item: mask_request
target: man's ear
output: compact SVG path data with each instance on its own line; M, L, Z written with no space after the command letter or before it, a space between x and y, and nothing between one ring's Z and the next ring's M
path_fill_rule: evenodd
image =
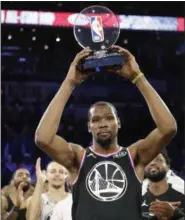
M167 167L167 173L170 169L170 164L168 164Z
M90 133L91 133L90 124L89 120L87 123L88 131Z
M120 130L121 126L121 122L119 117L118 119L118 127Z

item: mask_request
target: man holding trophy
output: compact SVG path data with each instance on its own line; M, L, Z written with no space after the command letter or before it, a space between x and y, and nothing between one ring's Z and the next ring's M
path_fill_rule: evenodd
M177 130L176 121L165 104L155 90L150 84L141 71L133 55L127 50L118 46L113 46L115 39L113 40L105 33L113 33L117 37L114 29L118 27L115 23L116 19L113 19L114 14L107 8L98 6L91 6L80 13L89 18L89 23L85 28L79 25L74 27L75 33L80 33L78 41L84 47L90 46L77 54L70 67L67 75L61 86L45 112L39 124L35 134L35 138L36 144L54 160L66 167L70 173L70 181L73 186L73 197L72 220L138 220L142 219L141 212L141 184L144 177L144 170L147 164L149 164L173 138ZM92 72L96 71L97 67L100 69L106 69L130 81L136 86L143 96L145 100L156 126L156 128L143 139L136 142L126 148L118 145L117 138L118 131L121 127L121 123L118 117L116 109L111 103L103 102L96 103L90 107L89 111L88 126L88 130L92 135L93 142L91 146L85 149L78 145L68 142L61 137L57 135L57 132L62 115L67 102L74 89L87 79ZM100 24L99 31L104 30L103 37L98 37L98 31L93 31L91 25L93 19ZM90 37L82 37L81 33L88 33ZM111 29L108 32L106 28ZM89 46L87 44L89 38ZM109 42L113 42L112 46Z

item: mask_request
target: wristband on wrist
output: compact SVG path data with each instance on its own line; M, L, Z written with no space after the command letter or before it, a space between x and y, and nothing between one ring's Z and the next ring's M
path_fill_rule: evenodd
M143 73L139 73L132 81L133 85L134 84L143 76Z

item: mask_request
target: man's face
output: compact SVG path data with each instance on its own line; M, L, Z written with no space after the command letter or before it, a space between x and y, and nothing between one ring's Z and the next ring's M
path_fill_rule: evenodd
M94 107L90 109L90 118L88 124L88 129L91 134L92 132L93 139L104 148L107 149L112 142L117 136L118 132L118 130L120 127L120 122L115 113L112 107L107 105L100 105L98 106L94 106Z
M160 181L166 177L166 173L168 172L168 168L169 170L167 163L166 165L166 161L162 154L160 154L149 164L148 165L145 169L145 174L146 178L147 178L153 182L157 182Z
M24 185L23 190L26 191L29 189L31 181L31 177L30 172L26 169L18 169L15 173L13 180L15 187L18 188L20 184L20 183L24 182Z
M55 162L51 162L53 163L50 163L47 169L47 178L49 185L50 185L55 188L61 188L64 184L66 176L67 170L66 172L66 168L59 164Z

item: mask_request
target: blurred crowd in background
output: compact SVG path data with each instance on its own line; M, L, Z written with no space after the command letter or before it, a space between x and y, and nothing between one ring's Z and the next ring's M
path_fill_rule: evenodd
M23 167L27 168L31 172L33 185L35 181L35 164L36 158L41 157L44 166L50 159L48 156L37 148L34 142L34 133L44 111L65 77L69 67L76 53L81 50L73 36L72 29L63 28L41 27L39 28L33 27L2 25L2 85L1 92L2 132L1 136L2 156L1 164L2 170L2 186L8 184L14 171L18 168ZM172 169L180 176L185 179L185 157L184 134L184 114L185 108L183 94L183 63L185 51L184 34L173 32L122 31L117 44L130 50L135 56L142 70L169 107L176 119L178 124L178 134L167 149L171 160ZM91 136L87 130L87 114L89 106L97 101L108 101L115 105L122 123L122 127L119 133L119 144L123 146L127 146L141 138L145 137L155 126L142 97L135 86L119 77L110 73L102 72L90 77L87 82L75 89L66 109L60 125L59 134L66 138L68 141L80 144L84 147L88 147L91 143ZM36 36L37 40L33 42L31 36ZM59 43L54 39L57 37L61 37ZM11 34L11 40L7 38Z

